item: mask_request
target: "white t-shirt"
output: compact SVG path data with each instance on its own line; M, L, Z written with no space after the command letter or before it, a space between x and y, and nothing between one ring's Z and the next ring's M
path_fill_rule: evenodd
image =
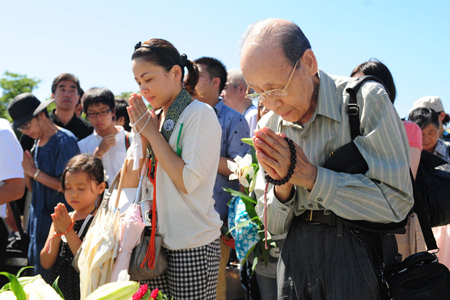
M254 130L256 129L257 121L257 107L256 107L253 105L251 105L244 113L244 117L245 117L247 122L249 126L250 133L250 137L253 137L254 135Z
M183 171L183 179L187 194L178 189L159 163L157 168L156 181L156 196L158 216L158 233L164 237L163 247L174 250L193 248L203 246L212 242L220 236L220 229L222 222L214 207L213 190L216 178L220 154L221 128L214 110L210 106L195 99L182 113L174 128L173 133L169 141L171 147L176 153L177 141L181 125L183 123L179 144L181 148L181 157L185 163Z
M108 176L109 177L108 184L112 184L111 183L117 173L122 167L127 154L127 151L125 142L126 136L125 131L122 126L116 126L114 127L120 131L115 135L116 140L116 144L110 148L107 152L103 154L102 158L102 162ZM92 155L101 142L103 138L97 134L95 130L91 135L90 135L78 142L81 154L85 153Z
M24 178L24 171L22 165L23 155L23 151L14 133L8 120L1 118L0 119L0 186L4 185L4 181L9 179L16 178ZM0 204L0 217L6 217L6 204Z

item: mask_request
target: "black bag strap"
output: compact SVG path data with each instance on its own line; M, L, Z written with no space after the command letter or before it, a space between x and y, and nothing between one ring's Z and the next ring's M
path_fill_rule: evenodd
M417 215L419 220L420 225L428 250L438 249L435 238L433 234L432 229L430 225L422 199L414 180L412 173L411 174L411 178L413 187L414 207L414 211Z
M354 140L357 136L361 134L360 131L359 106L357 102L357 94L362 84L368 81L376 81L384 86L383 82L378 78L374 76L368 75L357 78L353 81L348 84L346 88L346 92L350 94L350 99L348 104L346 108L346 112L349 117L349 120L352 140ZM388 94L388 91L385 87L385 89Z
M383 82L377 77L368 75L357 78L352 82L347 85L346 90L350 96L349 104L347 105L346 112L349 117L350 127L352 139L353 141L360 133L359 105L357 103L357 94L362 84L369 80L378 82L384 86ZM414 178L410 171L411 180L413 188L414 206L414 212L417 214L422 231L428 250L438 249L424 206L421 196L416 186ZM386 88L384 89L388 92Z
M20 213L18 208L15 202L16 201L13 201L9 203L13 214L16 225L21 236L25 235L24 234L24 233L21 222L20 217Z

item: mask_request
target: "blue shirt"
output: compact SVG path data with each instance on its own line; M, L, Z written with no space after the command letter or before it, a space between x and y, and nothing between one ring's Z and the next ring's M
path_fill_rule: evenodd
M33 181L32 201L30 207L28 228L27 230L30 236L30 241L28 255L30 265L34 265L36 274L41 274L44 279L48 279L50 271L43 268L40 263L40 253L48 236L52 220L50 215L54 212L54 207L60 202L65 204L70 212L72 209L67 204L63 193L59 193L37 181ZM35 142L34 157L35 166L44 173L52 177L60 178L69 160L80 152L78 146L75 136L71 133L64 129L58 131L52 136L44 146L38 147Z
M219 101L214 108L216 112L222 131L220 156L233 159L237 156L245 157L249 150L249 146L240 139L250 137L248 124L244 116L233 109L225 105L220 98ZM216 182L214 188L213 197L216 203L215 208L220 215L222 221L225 221L228 214L228 208L227 204L231 199L231 195L223 190L223 187L227 187L235 190L239 189L239 180L229 180L227 176L217 173Z
M450 132L446 130L445 130L441 138L441 140L448 142L450 142Z

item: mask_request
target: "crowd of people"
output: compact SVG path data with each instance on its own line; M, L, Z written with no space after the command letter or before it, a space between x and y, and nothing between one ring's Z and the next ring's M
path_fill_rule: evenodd
M243 281L248 299L379 299L380 291L376 262L377 250L370 246L374 239L382 239L386 264L398 260L398 252L404 257L426 249L417 216L411 212L414 203L410 170L416 177L422 151L430 152L450 163L450 133L444 129L450 120L439 97L428 96L412 102L408 120L401 120L393 106L396 96L395 79L385 64L373 59L357 66L348 77L331 75L320 69L308 39L296 24L282 19L269 19L251 25L243 36L240 69L227 70L219 59L205 56L192 61L164 39L152 39L135 45L131 58L131 67L140 92L131 94L130 99L116 99L111 91L105 88L91 88L84 92L77 77L68 73L56 76L51 87L52 100L40 101L30 93L19 94L7 106L13 123L0 119L0 190L1 238L0 257L4 257L9 233L17 230L10 202L24 197L26 190L32 195L28 210L22 211L26 231L29 235L28 264L50 284L60 275L60 287L66 299L80 299L80 280L72 262L97 211L105 190L131 153L141 150L149 160L147 176L154 186L158 210L158 235L163 236L163 249L169 268L159 277L140 281L177 299L226 299L227 290L226 271L233 257L233 249L221 237L227 224L229 195L223 188L240 189L239 180L229 180L228 162L248 154L251 148L241 140L251 136L260 168L255 180L256 211L282 252L273 250L269 264L258 264L254 274L248 272ZM368 171L358 174L338 172L323 167L329 157L352 140L368 165ZM347 108L349 97L345 87L357 78L366 75L376 76L383 82L366 81L357 93L357 114L360 120L360 134L352 138ZM407 218L406 233L398 234L355 231L351 222L363 220L375 223L399 223ZM449 227L433 228L440 247L440 260L450 267ZM450 173L450 164L443 164L440 169ZM48 113L47 108L53 101L57 107ZM136 186L133 180L124 184L124 188ZM20 145L13 130L21 132ZM136 164L141 168L145 161L141 158ZM130 149L131 144L138 144L140 149Z

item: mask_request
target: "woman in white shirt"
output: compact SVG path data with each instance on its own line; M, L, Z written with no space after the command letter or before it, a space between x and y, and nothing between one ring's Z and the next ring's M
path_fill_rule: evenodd
M137 131L148 140L151 165L149 174L155 181L158 216L158 234L164 238L163 247L168 263L168 270L160 277L144 282L149 284L149 288L156 288L176 299L215 299L220 253L219 241L221 222L219 216L214 208L213 191L219 161L221 129L214 110L209 106L191 98L199 77L197 68L185 55L181 56L172 44L162 39L152 39L142 44L138 42L132 57L132 67L135 79L139 86L141 94L132 94L129 100L128 112L132 123ZM147 100L154 109L149 112L141 96ZM189 73L183 85L184 67L187 67Z

